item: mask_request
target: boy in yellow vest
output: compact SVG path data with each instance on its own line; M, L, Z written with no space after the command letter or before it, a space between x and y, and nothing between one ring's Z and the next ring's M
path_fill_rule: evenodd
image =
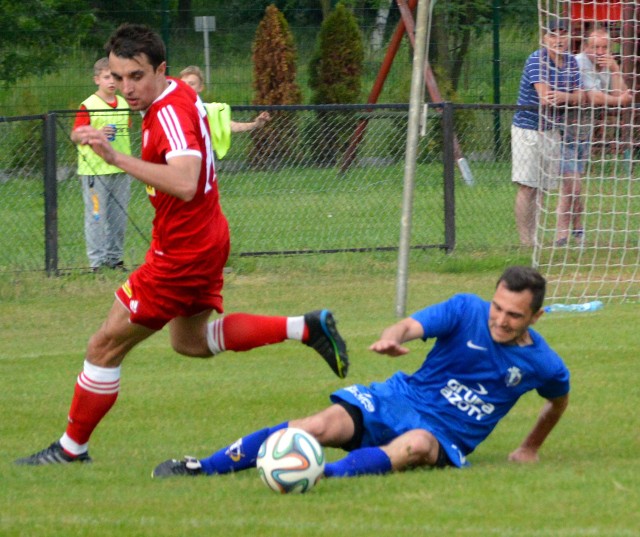
M271 118L268 112L265 111L259 114L253 122L238 122L232 121L230 116L231 110L227 103L204 103L210 127L212 140L212 144L218 159L223 159L230 147L230 133L251 131L257 128L263 127ZM188 66L180 72L180 78L196 91L197 93L201 93L204 89L204 78L201 69L196 66Z
M126 270L123 261L125 231L127 223L127 209L130 196L130 186L131 178L120 169L108 164L86 145L77 145L78 153L78 174L81 179L84 204L84 222L86 249L92 271L96 272L103 266L119 270ZM94 63L94 81L98 88L96 92L83 101L77 114L71 135L72 141L77 144L81 141L75 131L81 126L89 125L104 132L115 149L126 154L131 154L129 131L130 124L129 105L121 96L117 96L115 83L110 70L107 58L103 58Z

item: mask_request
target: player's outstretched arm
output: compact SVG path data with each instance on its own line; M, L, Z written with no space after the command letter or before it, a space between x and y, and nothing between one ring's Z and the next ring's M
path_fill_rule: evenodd
M557 398L547 400L534 426L520 446L509 455L508 459L513 462L524 463L538 462L539 459L538 452L543 443L560 419L568 405L569 398L568 394Z
M379 340L373 343L368 349L372 351L390 356L400 356L408 353L409 349L401 345L405 342L423 337L424 332L421 324L411 318L407 318L383 330Z

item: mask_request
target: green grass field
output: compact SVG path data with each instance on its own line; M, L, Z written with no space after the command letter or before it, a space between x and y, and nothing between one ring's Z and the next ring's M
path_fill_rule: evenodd
M120 400L92 437L91 453L95 462L85 466L27 468L13 466L12 460L41 448L61 435L87 338L102 321L119 281L115 275L74 275L48 280L39 275L0 274L0 372L1 493L0 536L225 536L251 533L258 536L411 535L502 536L637 536L640 528L638 479L640 475L637 352L640 347L637 305L609 305L596 314L545 314L536 327L563 356L572 372L572 398L568 411L543 448L541 464L523 467L506 463L506 457L530 429L543 402L536 394L528 394L471 457L472 467L462 470L416 471L386 476L324 481L305 496L280 496L266 489L255 471L220 477L155 481L148 476L155 463L188 453L201 457L254 429L319 410L328 404L328 393L348 383L384 379L398 368L412 372L421 362L430 345L412 341L410 356L397 359L376 356L366 350L384 326L394 322L395 262L392 255L355 255L253 260L250 271L238 264L228 278L225 295L228 310L293 315L324 305L333 309L350 349L352 365L349 381L338 380L310 349L293 342L207 360L182 359L169 348L166 332L156 335L131 353L124 365ZM457 266L452 259L439 271L423 269L433 252L412 258L408 307L411 311L462 290L490 297L504 259ZM340 450L327 450L330 461L342 456Z

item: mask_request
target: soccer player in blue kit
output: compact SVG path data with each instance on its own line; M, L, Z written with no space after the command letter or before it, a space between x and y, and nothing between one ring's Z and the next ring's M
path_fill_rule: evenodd
M367 474L382 474L421 466L438 467L467 465L467 456L486 438L522 395L535 389L546 401L533 427L520 445L509 456L509 460L517 462L537 462L539 449L568 406L569 372L562 360L531 327L542 315L546 281L535 269L516 266L507 269L499 279L491 303L471 294L458 294L446 301L423 309L385 329L379 339L369 347L372 351L394 357L405 355L410 351L402 345L410 340L436 338L436 342L420 368L412 376L399 371L383 383L375 382L367 386L357 384L336 391L330 397L333 405L314 415L256 431L203 459L190 458L166 460L154 469L153 477L223 474L254 467L260 445L273 432L289 426L300 428L315 436L322 445L341 448L349 452L345 458L325 464L325 477L343 477Z

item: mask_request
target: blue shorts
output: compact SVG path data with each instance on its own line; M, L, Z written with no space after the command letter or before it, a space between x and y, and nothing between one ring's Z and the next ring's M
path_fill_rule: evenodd
M377 447L385 445L404 433L416 429L423 429L433 434L447 454L453 466L460 467L468 465L465 458L458 448L424 416L417 411L404 396L394 391L385 383L373 383L368 387L358 384L341 389L331 394L330 398L333 403L346 402L361 410L363 422L363 434L361 447Z
M560 173L562 175L577 174L584 174L589 157L590 145L589 141L571 140L562 142L561 156Z

